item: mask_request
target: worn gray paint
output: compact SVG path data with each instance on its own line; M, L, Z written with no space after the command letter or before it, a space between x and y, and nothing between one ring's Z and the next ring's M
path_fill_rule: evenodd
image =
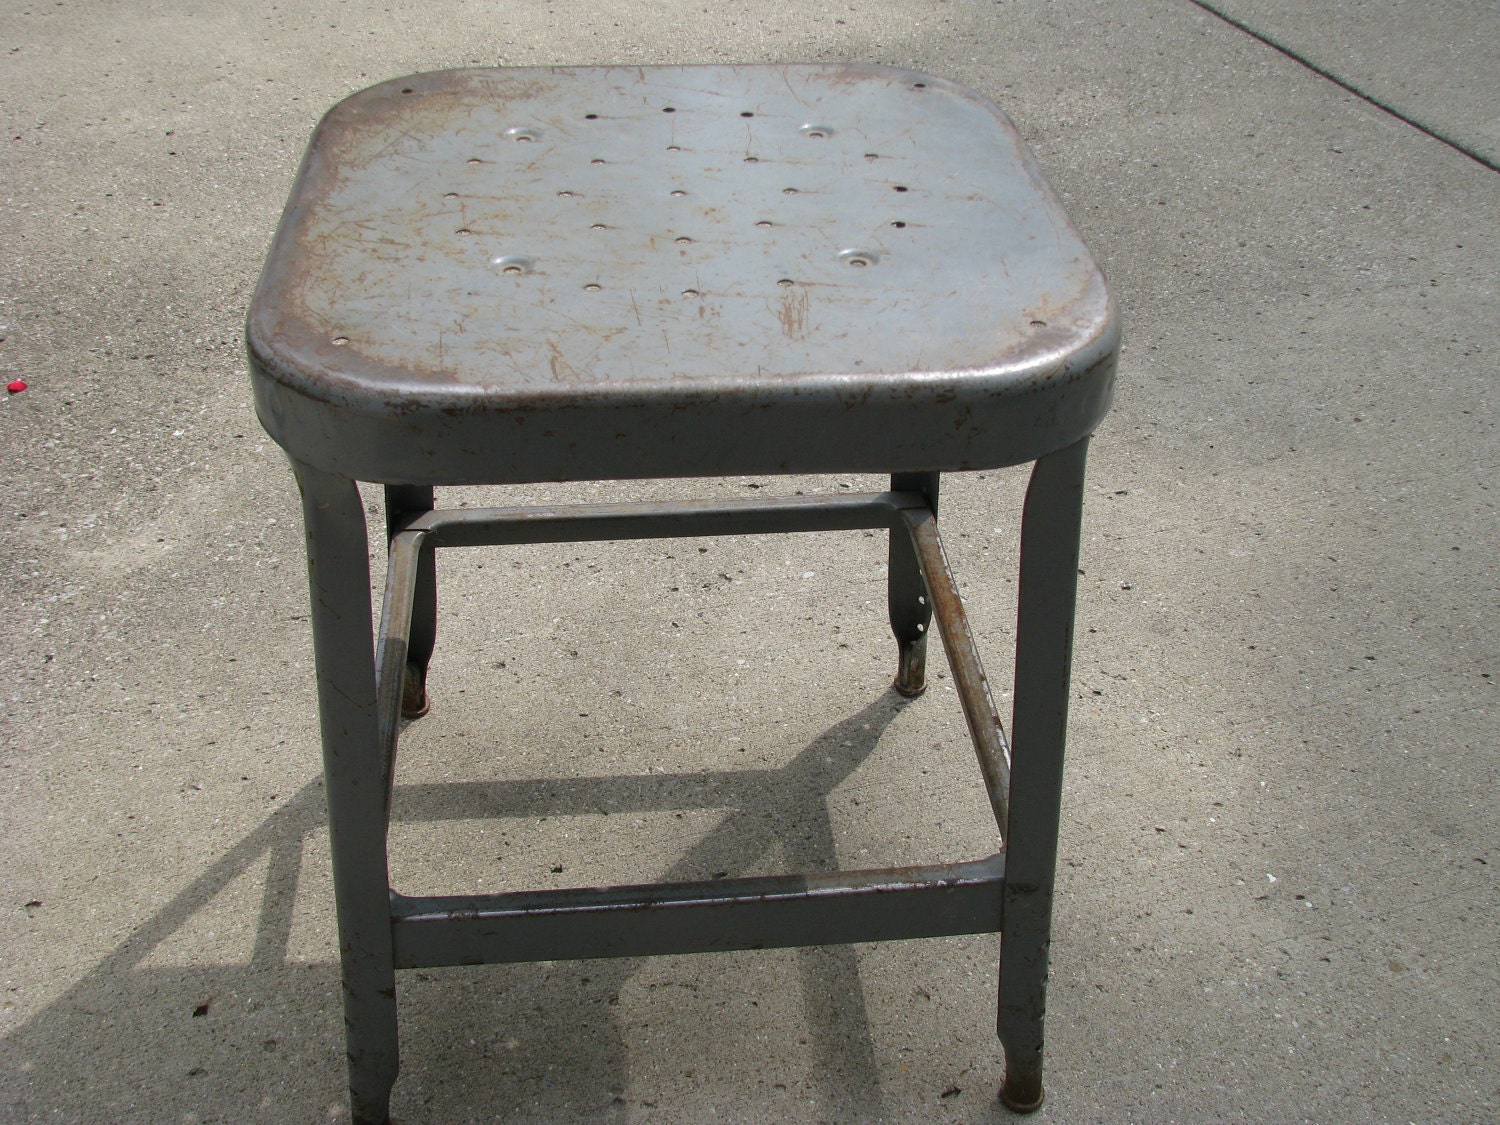
M999 110L988 100L932 75L876 66L471 69L397 79L354 95L329 112L313 137L250 313L248 337L260 414L270 434L318 466L368 480L446 483L716 474L813 468L927 470L979 468L1028 460L1088 433L1106 409L1118 336L1099 270ZM676 415L686 409L699 423L685 430Z

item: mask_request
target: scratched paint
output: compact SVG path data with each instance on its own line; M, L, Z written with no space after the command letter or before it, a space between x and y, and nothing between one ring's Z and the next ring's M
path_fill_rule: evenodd
M1035 336L1032 320L1094 326L1104 311L1087 253L1021 157L1014 132L988 103L936 79L914 92L905 72L835 67L710 69L605 69L568 72L579 82L550 82L551 72L464 71L387 83L354 96L331 112L312 143L312 163L268 276L278 325L304 347L337 335L349 341L341 363L364 359L388 369L489 386L739 377L750 354L765 374L868 373L984 368ZM850 265L849 246L872 250L876 265ZM1006 311L1005 294L1035 294L1029 308ZM529 259L532 268L508 273L497 261ZM811 138L804 126L828 119L830 134Z
M1013 435L1063 422L1062 442L1088 433L1107 407L1117 339L1114 311L1097 267L1001 112L986 99L936 77L872 65L458 70L394 80L354 95L333 109L315 132L251 309L248 338L261 418L275 439L330 469L376 479L416 479L416 468L442 462L401 452L416 418L452 459L432 480L556 479L600 474L588 454L607 446L644 473L667 475L788 469L794 460L770 427L844 447L867 440L884 444L883 468L955 468L997 463ZM706 426L741 430L746 453L734 442L676 443L675 461L653 460L661 418L695 411ZM899 437L886 432L909 406L927 406L931 425ZM497 452L496 419L528 436ZM1017 460L1046 450L1012 449Z

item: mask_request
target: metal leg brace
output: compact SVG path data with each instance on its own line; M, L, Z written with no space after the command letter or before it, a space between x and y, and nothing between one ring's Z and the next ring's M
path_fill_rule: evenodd
M766 948L1003 931L999 1029L1008 1064L1002 1100L1022 1112L1040 1105L1042 1019L1076 569L1084 442L1036 463L1023 520L1021 593L1014 720L1018 752L1014 765L937 531L937 474L896 474L890 493L829 497L436 511L430 489L408 486L387 488L390 558L381 626L372 648L366 534L362 507L354 483L296 464L306 517L335 894L338 906L352 1103L356 1123L384 1123L398 1066L394 972L395 968ZM399 717L412 715L412 683L423 684L435 634L434 551L444 547L884 527L891 531L890 619L901 650L896 689L910 695L922 691L928 623L937 621L1006 851L978 861L913 868L469 896L407 897L389 890L386 838Z

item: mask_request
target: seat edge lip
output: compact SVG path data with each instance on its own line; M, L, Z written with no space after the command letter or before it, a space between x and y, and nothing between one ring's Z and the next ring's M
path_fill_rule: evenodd
M261 306L253 304L244 335L252 379L273 395L284 391L364 413L404 416L417 409L469 414L549 409L655 406L678 410L699 401L741 401L750 406L783 398L836 403L878 395L918 394L979 400L1028 394L1058 381L1074 381L1118 353L1121 335L1116 300L1105 288L1101 271L1093 269L1087 286L1097 311L1084 329L1059 329L1038 347L1017 346L1018 358L987 365L943 370L803 373L792 372L752 378L728 376L690 376L509 388L451 380L424 379L404 370L387 368L350 352L347 370L300 361L271 342L281 335Z

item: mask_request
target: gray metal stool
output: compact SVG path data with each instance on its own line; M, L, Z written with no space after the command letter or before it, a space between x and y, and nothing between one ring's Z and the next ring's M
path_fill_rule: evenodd
M872 65L460 70L390 81L347 98L316 129L249 312L248 343L259 418L292 460L303 499L354 1121L385 1122L397 1061L396 968L746 949L1000 931L999 1034L1008 1062L1002 1100L1021 1112L1040 1105L1043 1022L1086 442L1108 407L1119 337L1100 272L1002 114L988 100L940 78ZM936 616L1004 844L1000 855L946 866L593 889L413 899L389 889L386 832L399 717L422 714L436 623L435 549L459 546L884 527L890 530L889 607L899 650L898 691L922 692L927 624ZM938 474L1035 462L1023 512L1013 717L1008 748L937 533ZM888 493L564 508L435 510L434 485L860 471L893 473ZM381 627L372 639L367 534L357 480L385 484L390 560Z

